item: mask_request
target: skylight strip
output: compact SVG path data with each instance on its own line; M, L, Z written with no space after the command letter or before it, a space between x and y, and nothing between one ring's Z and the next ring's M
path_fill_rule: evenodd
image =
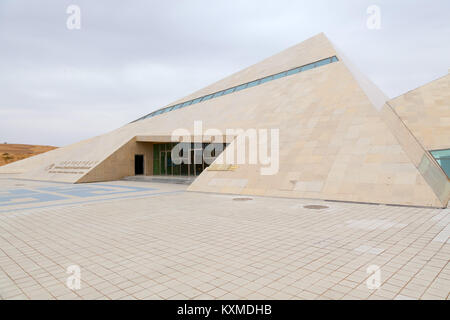
M306 71L326 65L332 63L340 61L336 56L333 56L328 58L324 59L299 67L271 75L255 80L216 92L200 97L191 100L185 101L175 105L169 106L165 108L157 110L134 121L133 122L153 117L157 115L182 108L205 101L212 99L235 92L253 87L268 82Z

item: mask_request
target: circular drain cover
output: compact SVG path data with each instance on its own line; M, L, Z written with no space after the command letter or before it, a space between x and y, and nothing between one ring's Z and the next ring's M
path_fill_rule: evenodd
M245 201L254 200L252 198L233 198L234 201Z
M328 206L318 205L305 205L304 208L309 209L313 209L317 210L329 208Z

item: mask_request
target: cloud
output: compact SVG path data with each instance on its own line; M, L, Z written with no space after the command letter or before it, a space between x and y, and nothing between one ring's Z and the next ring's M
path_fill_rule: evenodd
M64 145L112 130L120 126L224 77L323 31L333 40L360 69L391 97L401 94L447 73L450 62L450 52L448 15L450 4L447 0L429 2L425 1L378 1L382 15L382 30L372 31L366 28L367 8L373 1L288 1L248 0L134 1L130 4L122 1L30 1L12 0L0 2L0 39L2 46L0 53L0 139L12 143ZM81 29L72 31L66 29L66 9L71 3L81 7Z

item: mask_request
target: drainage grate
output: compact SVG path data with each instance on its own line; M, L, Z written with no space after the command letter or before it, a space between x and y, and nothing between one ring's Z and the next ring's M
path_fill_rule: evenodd
M234 201L247 201L254 200L252 198L233 198Z
M303 207L307 209L311 209L318 210L330 208L328 206L318 205L306 205Z

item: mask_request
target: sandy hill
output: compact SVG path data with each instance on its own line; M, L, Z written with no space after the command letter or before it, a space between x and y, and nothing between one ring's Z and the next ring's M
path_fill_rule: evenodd
M0 166L11 163L15 161L23 159L42 153L58 148L51 146L29 145L21 144L0 144Z

